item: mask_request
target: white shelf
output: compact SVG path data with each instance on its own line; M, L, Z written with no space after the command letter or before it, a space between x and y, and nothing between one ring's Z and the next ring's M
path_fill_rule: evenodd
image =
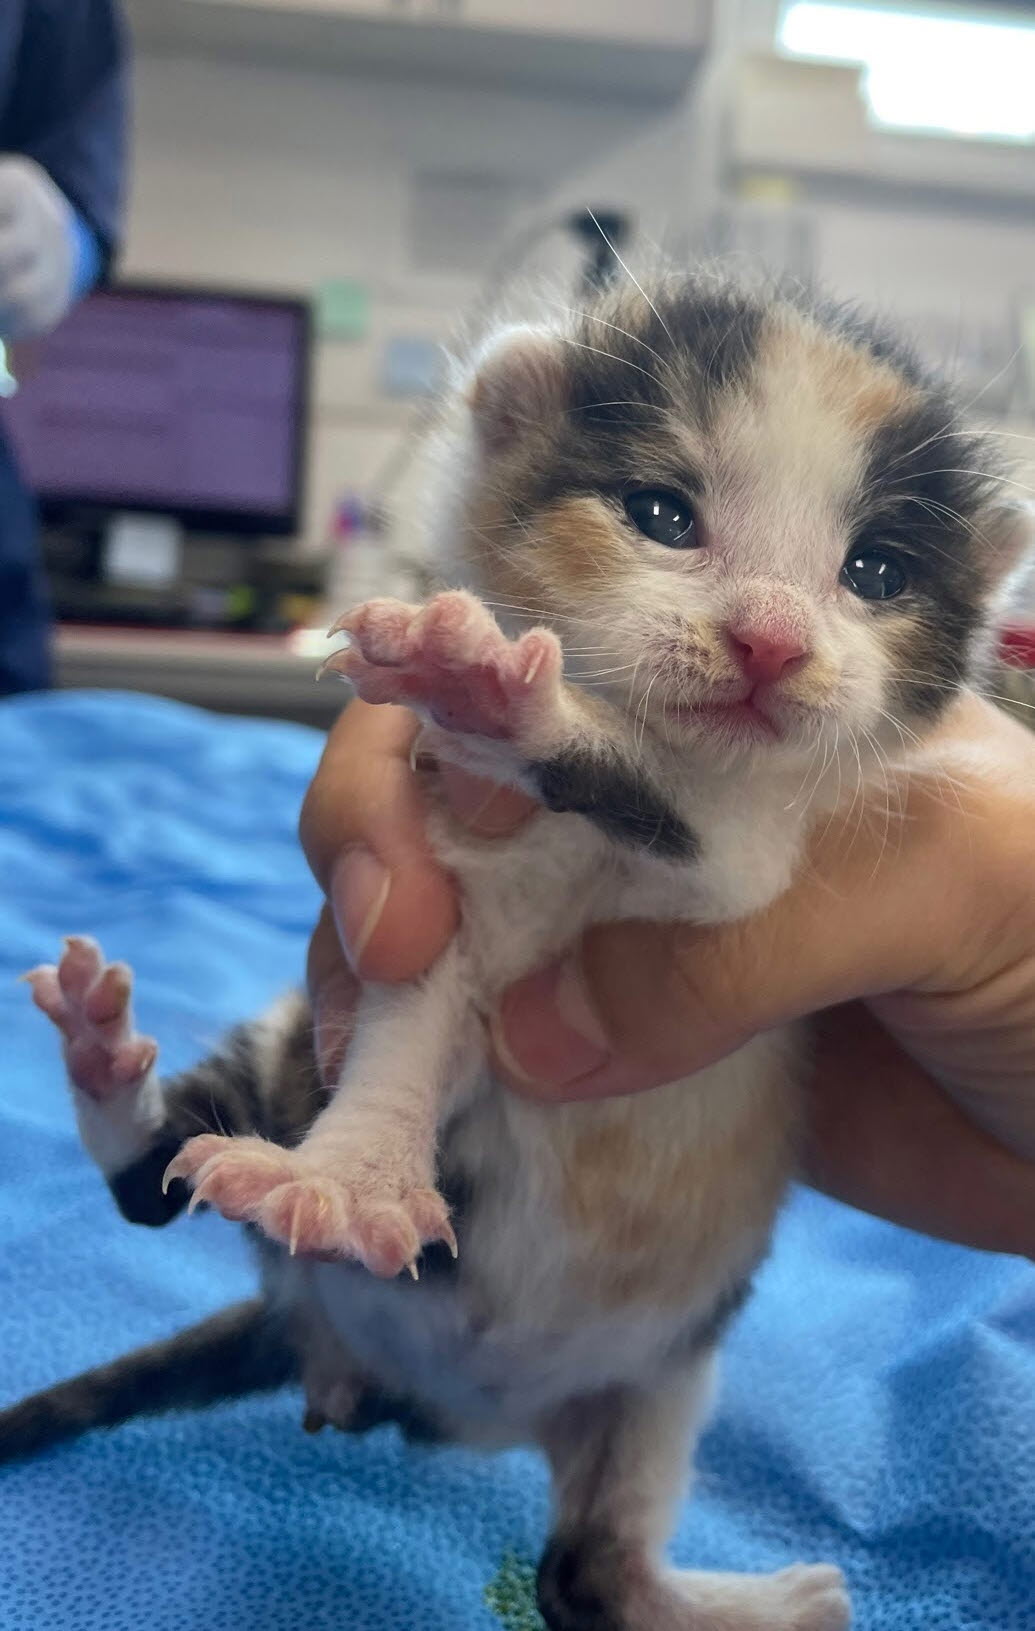
M332 724L349 698L348 690L335 678L315 679L320 657L307 650L302 638L178 631L122 629L66 625L56 631L56 676L61 689L109 689L142 691L222 712L285 718L325 728Z
M500 0L473 0L449 8L418 0L190 0L126 0L137 45L146 51L175 52L311 68L333 73L359 72L585 95L606 94L621 101L673 100L683 93L706 41L710 0L656 0L635 9L608 3L596 19L589 0L538 1L527 8Z

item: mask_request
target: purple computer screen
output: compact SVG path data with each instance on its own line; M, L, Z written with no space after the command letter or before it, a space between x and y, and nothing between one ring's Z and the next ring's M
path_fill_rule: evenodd
M196 294L111 292L98 293L82 304L45 344L40 368L3 407L3 416L27 481L41 497L122 508L168 509L172 513L210 512L270 519L290 517L296 502L297 456L307 330L303 308L286 303Z

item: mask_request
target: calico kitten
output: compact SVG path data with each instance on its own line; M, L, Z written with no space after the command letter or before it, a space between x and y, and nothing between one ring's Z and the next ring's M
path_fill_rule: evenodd
M129 973L84 939L69 941L60 965L33 973L35 999L61 1029L82 1135L128 1218L161 1224L192 1196L254 1226L264 1268L263 1299L0 1414L0 1457L32 1450L98 1422L303 1376L310 1425L362 1426L396 1415L415 1433L542 1445L554 1471L556 1524L539 1572L539 1604L550 1631L832 1631L848 1624L848 1598L835 1568L797 1566L769 1578L673 1573L660 1558L710 1391L715 1347L760 1258L795 1157L799 1039L792 1031L761 1036L698 1076L634 1099L544 1108L501 1092L487 1068L489 1017L505 985L556 954L588 923L625 917L723 922L766 907L792 880L812 824L892 763L904 767L979 662L993 600L1022 543L985 450L964 426L949 396L897 345L853 316L793 297L675 276L634 294L609 294L569 325L500 332L471 368L448 411L425 517L452 588L421 607L374 601L340 620L352 641L330 661L371 702L407 702L429 722L433 752L534 793L545 808L512 839L474 839L436 803L431 838L463 892L462 929L424 980L363 991L342 1079L331 1095L317 1089L308 1009L293 998L192 1072L161 1085L151 1044L132 1028ZM576 980L563 993L575 1017L582 1011Z

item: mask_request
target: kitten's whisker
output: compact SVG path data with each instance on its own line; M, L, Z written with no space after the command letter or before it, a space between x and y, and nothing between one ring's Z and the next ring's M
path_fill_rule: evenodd
M602 349L574 339L568 336L562 336L563 343L603 357L608 360L616 362L633 369L649 379L656 385L661 387L662 383L655 374L628 359Z
M591 321L620 335L645 349L654 359L667 369L671 369L671 363L639 336L624 328L589 311L569 306L555 299L548 299L546 303L562 311L583 321Z
M824 737L820 732L816 737L812 752L810 756L797 791L794 796L784 808L788 812L793 810L803 791L816 759Z
M643 695L642 701L637 710L637 721L642 707L642 725L640 729L638 743L636 739L634 722L634 743L636 743L637 750L642 756L644 745L644 741L647 724L649 701L650 695L653 688L660 676L660 672L656 671L652 676Z
M641 295L648 307L653 313L670 342L674 347L676 342L667 325L654 304L619 253L615 246L604 232L597 218L591 209L587 212L600 233L603 240L622 269Z
M613 406L624 407L634 407L642 411L648 411L654 413L663 418L666 413L666 409L660 405L645 402L641 399L616 399L612 400L597 401L578 405L565 410L567 415L590 412L594 410Z
M934 471L925 471L926 476L945 474L963 474L978 477L1002 485L1008 485L1016 488L1030 496L1035 495L1035 488L994 471L979 470L962 467L945 467Z
M980 400L1013 366L1022 353L1024 349L1023 344L1018 346L1007 360L991 379L967 402L963 406L962 411L964 415L968 414Z

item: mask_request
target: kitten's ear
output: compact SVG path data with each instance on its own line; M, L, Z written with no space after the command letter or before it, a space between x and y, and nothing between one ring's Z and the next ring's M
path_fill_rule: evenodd
M1035 505L1025 502L1007 502L998 506L980 530L983 549L983 563L991 581L1002 583L1020 570L1035 557Z
M493 337L479 358L466 394L478 434L488 451L502 452L522 438L531 430L543 427L562 408L565 394L565 376L562 340L547 331L517 326L502 331Z

